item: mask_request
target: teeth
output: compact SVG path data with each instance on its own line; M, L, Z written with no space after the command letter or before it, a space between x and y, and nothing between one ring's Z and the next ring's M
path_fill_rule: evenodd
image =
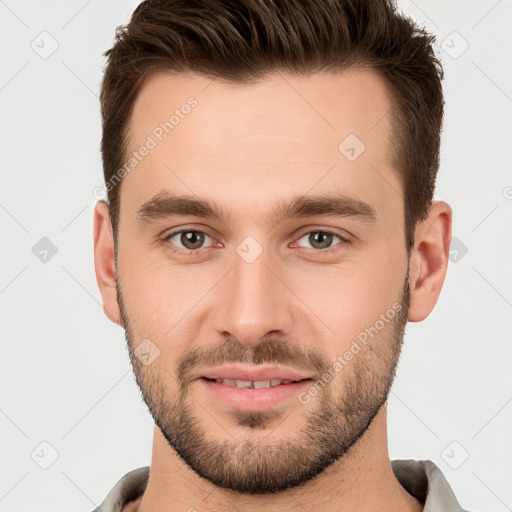
M275 386L279 384L275 384L276 382L280 383L280 381L274 379L274 384L272 384L272 381L268 380L265 381L254 381L253 386L256 389L265 388L269 387L273 385L274 386Z
M216 379L216 382L235 387L242 388L258 389L278 386L278 385L291 383L296 381L285 379L275 379L260 381L247 381L243 380L223 379Z
M235 381L236 387L243 388L252 387L252 381L247 381L237 380Z

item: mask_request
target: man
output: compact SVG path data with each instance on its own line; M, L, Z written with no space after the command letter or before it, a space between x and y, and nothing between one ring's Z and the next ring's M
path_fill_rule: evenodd
M442 69L432 50L433 37L396 12L392 2L369 0L166 0L146 0L136 9L128 25L119 29L108 59L101 94L103 125L102 153L108 201L96 204L94 222L95 269L107 317L124 328L135 377L155 423L151 466L131 471L118 482L97 510L113 512L256 510L391 511L463 511L445 478L433 461L389 460L386 424L386 401L393 381L407 321L422 321L434 310L447 270L452 216L449 204L432 200L438 163L443 110Z

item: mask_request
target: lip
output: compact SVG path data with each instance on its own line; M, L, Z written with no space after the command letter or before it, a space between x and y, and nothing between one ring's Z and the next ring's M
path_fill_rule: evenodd
M280 403L295 397L296 398L300 391L312 383L312 379L308 379L287 384L282 384L277 386L257 389L245 388L240 388L209 380L203 377L196 380L204 387L206 391L224 405L232 409L234 408L243 411L261 411L275 406ZM242 380L253 380L251 379L239 379ZM255 379L258 380L268 380L266 379Z
M204 371L197 377L202 377L210 379L227 379L253 381L259 381L275 379L300 381L313 378L313 376L299 372L289 368L274 366L260 367L235 365L223 365L223 366L210 369Z

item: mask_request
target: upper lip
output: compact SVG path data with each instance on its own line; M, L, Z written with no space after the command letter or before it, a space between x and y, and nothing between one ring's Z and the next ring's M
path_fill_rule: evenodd
M289 368L272 366L260 368L254 367L247 367L231 365L224 365L224 366L212 368L205 371L198 376L210 379L226 379L252 381L264 381L274 379L298 381L311 378L311 376Z

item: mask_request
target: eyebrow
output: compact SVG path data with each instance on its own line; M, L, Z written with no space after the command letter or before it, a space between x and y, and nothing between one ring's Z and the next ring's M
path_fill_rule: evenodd
M352 217L369 222L375 222L377 218L376 211L366 202L340 194L329 194L306 196L296 196L289 203L284 202L275 207L266 220L271 224L277 223L284 218L304 218L316 216ZM163 190L144 203L137 212L138 222L142 225L161 219L179 216L193 216L207 219L212 218L227 222L233 217L226 214L221 206L213 201L186 195L175 195Z

